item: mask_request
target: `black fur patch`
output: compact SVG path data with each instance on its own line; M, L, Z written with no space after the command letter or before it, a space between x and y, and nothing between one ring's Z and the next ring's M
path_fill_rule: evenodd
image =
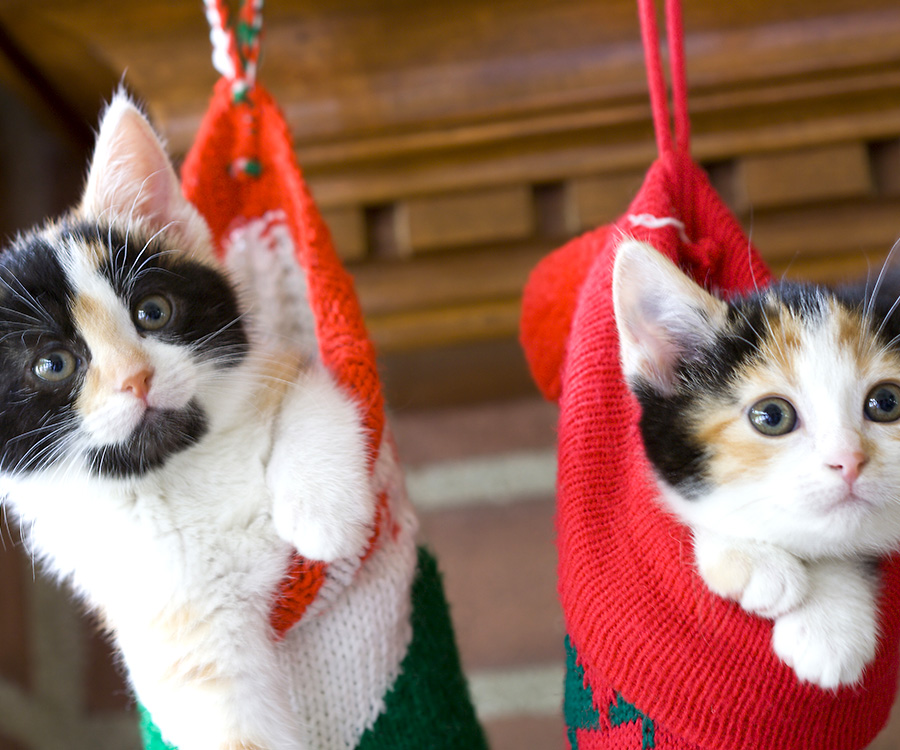
M36 357L59 344L65 344L80 357L82 369L90 359L83 341L77 336L70 313L71 287L54 252L44 239L33 235L20 238L0 254L0 469L7 471L29 472L53 459L77 427L77 419L72 404L82 377L74 377L63 387L48 387L34 376L32 370Z
M106 257L100 268L101 274L107 278L120 298L131 309L145 297L156 294L164 295L173 303L174 309L171 323L159 331L147 331L143 335L156 337L167 342L189 346L197 355L215 360L219 366L230 367L239 364L247 353L248 341L235 294L223 275L214 269L189 259L160 239L126 235L116 228L82 224L69 227L66 233L77 241L94 244L101 243L105 248Z
M645 381L635 385L634 391L641 406L640 430L646 454L659 475L670 485L689 497L701 490L705 483L708 454L703 446L695 437L686 416L690 413L693 398L688 393L662 394Z
M900 277L900 268L888 268L876 290L867 284L850 285L839 288L835 293L836 298L849 309L858 311L862 317L868 308L869 314L868 322L872 335L882 344L896 352L900 352Z
M90 455L91 469L101 476L120 478L142 475L163 465L168 458L196 443L207 432L207 420L201 408L192 401L186 408L175 411L149 411L127 442L93 450Z
M130 310L145 297L158 294L170 300L173 310L169 324L157 331L140 330L142 335L189 347L194 356L227 368L238 365L246 355L249 344L234 291L223 276L214 269L187 259L163 240L124 234L114 228L85 223L66 223L19 239L0 254L0 471L29 473L60 458L69 438L78 431L80 417L73 407L92 357L71 316L74 291L50 243L79 243L101 251L100 270ZM150 412L127 442L98 449L85 458L94 471L107 477L137 476L162 465L168 457L194 444L207 431L207 419L196 402L181 411ZM33 375L35 359L56 347L64 347L78 357L78 373L60 385L51 385Z
M716 334L711 344L686 354L677 365L674 393L663 393L644 380L632 386L641 406L640 427L646 453L660 477L687 498L700 497L708 487L711 449L697 437L698 428L702 423L703 402L711 398L721 403L740 407L732 394L739 372L759 356L759 345L771 335L772 327L768 323L787 313L809 328L821 324L829 313L831 300L841 304L849 311L861 314L868 308L871 312L868 322L869 333L883 345L900 353L900 272L888 273L875 299L869 299L863 287L847 288L835 291L807 284L785 283L730 301L725 325Z
M757 356L762 337L768 335L767 316L778 315L777 304L764 292L732 300L729 304L727 319L722 329L716 331L711 344L685 354L676 367L676 385L673 393L663 393L645 381L635 384L633 388L641 406L640 429L647 456L661 478L687 498L698 497L708 487L710 450L697 436L697 428L702 422L703 403L711 397L724 402L737 404L731 394L737 373ZM812 288L799 285L784 285L774 289L774 296L793 314L813 324L823 313L821 299Z

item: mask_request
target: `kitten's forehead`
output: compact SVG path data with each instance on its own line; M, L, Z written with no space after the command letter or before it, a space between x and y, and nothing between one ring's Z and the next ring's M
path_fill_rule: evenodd
M739 370L739 378L749 385L764 390L778 390L779 386L795 390L812 391L841 387L842 392L849 385L864 389L871 385L873 380L895 378L900 374L900 356L897 349L879 338L878 325L858 307L849 305L818 290L813 290L801 302L795 298L784 298L773 292L766 296L757 343L757 356L748 359ZM839 394L832 390L832 397Z
M127 231L123 231L112 225L106 226L86 223L67 226L60 236L58 245L62 262L78 288L91 287L94 283L94 279L103 276L111 279L119 271L134 266L134 255L159 255L158 249L140 235Z
M61 259L67 269L73 276L88 275L94 275L100 270L109 257L110 247L110 242L104 243L97 233L67 231L61 234L58 246Z
M72 294L72 287L56 245L51 237L44 233L35 233L19 237L0 254L0 311L3 324L23 323L29 319L41 327L57 328L66 323L68 303Z
M50 245L68 274L74 279L86 279L99 274L105 277L119 290L127 278L149 267L170 267L177 256L179 263L186 262L216 271L221 269L210 253L199 252L184 243L174 226L154 231L139 220L130 221L127 225L78 219L76 218L51 226L46 232L46 243Z

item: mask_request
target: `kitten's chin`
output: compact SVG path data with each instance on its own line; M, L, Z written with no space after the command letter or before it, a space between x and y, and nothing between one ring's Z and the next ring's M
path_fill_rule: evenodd
M208 423L204 412L196 401L192 401L185 407L178 410L166 410L148 409L141 421L127 440L91 449L88 455L89 472L101 477L122 479L139 477L163 466L169 458L197 443L208 432Z
M823 508L825 514L854 514L865 515L876 511L874 504L857 492L847 488L834 493L836 497Z

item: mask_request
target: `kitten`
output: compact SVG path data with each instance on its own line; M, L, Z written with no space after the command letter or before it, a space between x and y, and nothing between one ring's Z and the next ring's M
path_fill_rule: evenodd
M82 202L71 215L17 238L0 256L0 488L35 553L99 613L121 651L133 686L166 738L182 750L233 749L298 750L304 746L268 617L294 549L313 560L358 559L373 531L375 499L370 484L366 442L358 407L314 358L284 348L269 350L244 309L235 287L214 258L209 230L185 198L161 142L139 110L123 95L117 95L104 115Z
M665 503L693 531L698 572L713 593L738 601L746 611L774 620L774 652L804 680L828 689L857 682L877 649L877 557L898 548L900 537L900 315L892 315L894 297L833 292L820 287L785 283L725 302L702 289L650 245L629 239L620 244L614 268L613 291L624 376L641 407L640 432Z

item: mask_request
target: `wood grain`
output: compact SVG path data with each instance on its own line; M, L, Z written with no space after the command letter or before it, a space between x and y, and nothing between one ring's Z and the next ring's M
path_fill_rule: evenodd
M329 0L323 3L285 0L267 7L262 80L280 102L296 139L298 156L343 258L350 262L373 335L384 351L398 355L511 339L519 293L536 261L571 235L616 218L627 205L655 154L634 0L493 0L459 0L453 11L412 0ZM861 273L886 253L898 231L900 184L900 10L892 0L788 0L778 3L684 1L694 155L711 166L714 180L774 267L819 278ZM129 82L146 100L177 154L184 153L194 134L214 80L205 20L197 7L175 0L144 3L3 0L0 4L0 23L59 94L81 113L96 108L97 88L127 68ZM42 44L42 27L59 42Z
M397 217L401 226L398 230L403 255L443 248L475 245L500 241L528 239L535 232L535 218L532 194L527 185L519 185L447 194L411 198L402 202Z
M868 150L863 142L856 141L788 152L780 151L747 156L739 161L734 177L737 183L731 192L736 198L735 210L742 212L767 208L874 195L875 188Z

